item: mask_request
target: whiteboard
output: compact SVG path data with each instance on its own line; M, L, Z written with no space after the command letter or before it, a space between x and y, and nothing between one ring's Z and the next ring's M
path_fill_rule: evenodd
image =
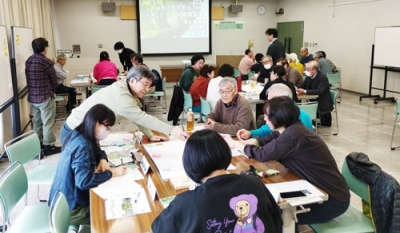
M31 28L26 28L11 26L12 40L12 57L15 58L18 89L19 92L27 86L26 78L25 73L25 63L28 58L33 54L32 44L33 38L33 32Z
M400 41L400 27L379 27L375 29L374 64L374 65L378 65L396 67L400 67L400 45L399 47Z
M13 97L12 79L11 76L10 58L9 51L7 34L6 27L4 26L0 26L0 84L1 82L0 89L0 105L3 105L5 102Z

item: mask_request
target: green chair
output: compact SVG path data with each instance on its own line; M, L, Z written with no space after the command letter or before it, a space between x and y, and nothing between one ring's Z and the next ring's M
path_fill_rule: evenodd
M255 73L256 72L250 71L248 73L248 80L251 80L252 77L254 77Z
M92 95L103 88L107 87L109 85L95 85L91 87L91 93Z
M201 104L201 115L203 122L206 122L207 116L211 111L211 106L208 100L207 100L200 96Z
M4 147L9 159L10 165L18 161L24 165L38 157L39 159L36 166L28 173L28 181L29 185L37 185L37 194L39 200L39 185L51 185L54 179L56 173L57 165L55 164L41 164L40 162L41 148L39 138L37 134L33 131L30 131L18 137L13 139L5 144ZM27 196L26 199L27 202Z
M236 78L239 76L241 76L241 73L239 69L235 68L234 69L233 77Z
M327 77L330 85L331 86L330 88L331 90L335 90L339 91L340 88L341 90L341 72L336 72L338 73L327 73ZM341 97L341 96L340 92L338 97L340 100L337 102L340 103Z
M316 122L317 116L318 103L316 102L305 102L307 103L298 104L298 107L309 114L310 118ZM317 128L318 127L312 127L314 128L316 133L318 133Z
M28 179L24 168L21 163L17 161L11 164L9 168L2 174L0 184L0 201L2 206L3 220L2 229L6 229L6 221L7 223L14 208L26 193L28 189ZM25 206L12 224L8 226L7 233L37 233L50 232L50 228L48 216L50 210L46 202L32 205Z
M395 132L396 127L400 125L400 122L398 122L398 117L400 114L400 99L396 99L397 107L396 116L394 122L392 135L391 142L391 150L395 150L395 149L400 147L400 146L394 147L393 148L393 143Z
M327 222L323 223L314 224L310 224L311 228L313 228L315 232L320 233L360 233L375 232L373 221L367 217L360 211L351 205L350 205L347 211L338 217ZM355 193L358 196L364 201L370 204L369 189L368 184L354 176L349 169L345 159L342 169L342 174L346 181L351 191Z
M79 230L79 226L75 225L70 225L70 213L69 206L67 200L65 196L62 192L58 190L55 194L52 201L50 206L49 219L51 231L53 233L65 233L69 231L67 230L73 230L71 231L78 232Z
M337 104L338 90L330 90L331 100L334 107L334 110L333 110L336 116L336 132L333 133L333 135L337 135L339 131L338 119L338 115Z
M162 107L164 110L164 114L166 114L167 104L166 97L167 99L166 94L166 77L163 77L162 80L162 91L156 91L153 93L149 93L144 96L147 97L164 97L164 106Z

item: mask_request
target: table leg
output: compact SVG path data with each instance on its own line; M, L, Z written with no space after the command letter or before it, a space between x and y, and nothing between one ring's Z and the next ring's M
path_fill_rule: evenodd
M283 208L282 213L283 227L282 232L285 233L294 233L295 231L296 224L295 223L296 207L289 207L284 209Z

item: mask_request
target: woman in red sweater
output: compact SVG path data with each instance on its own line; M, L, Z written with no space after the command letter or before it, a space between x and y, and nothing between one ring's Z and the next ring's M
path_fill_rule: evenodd
M201 110L201 105L200 96L204 98L206 98L207 94L207 90L210 79L214 78L215 74L215 67L207 65L204 65L200 70L200 76L196 78L190 88L189 93L191 94L193 102L192 111L195 112L200 112Z
M109 54L105 51L100 52L100 58L99 62L95 65L93 72L93 75L96 80L98 85L109 85L116 81L117 81L118 73L117 67L116 67L115 63L111 62L109 58Z

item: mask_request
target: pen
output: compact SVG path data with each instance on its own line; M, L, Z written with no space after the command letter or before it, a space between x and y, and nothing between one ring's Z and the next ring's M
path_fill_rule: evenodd
M120 161L121 159L121 165L123 165L123 159L121 157Z
M253 165L250 165L250 169L253 173L254 175L258 176L258 172Z
M137 201L139 197L141 192L139 191L134 202L137 203Z

